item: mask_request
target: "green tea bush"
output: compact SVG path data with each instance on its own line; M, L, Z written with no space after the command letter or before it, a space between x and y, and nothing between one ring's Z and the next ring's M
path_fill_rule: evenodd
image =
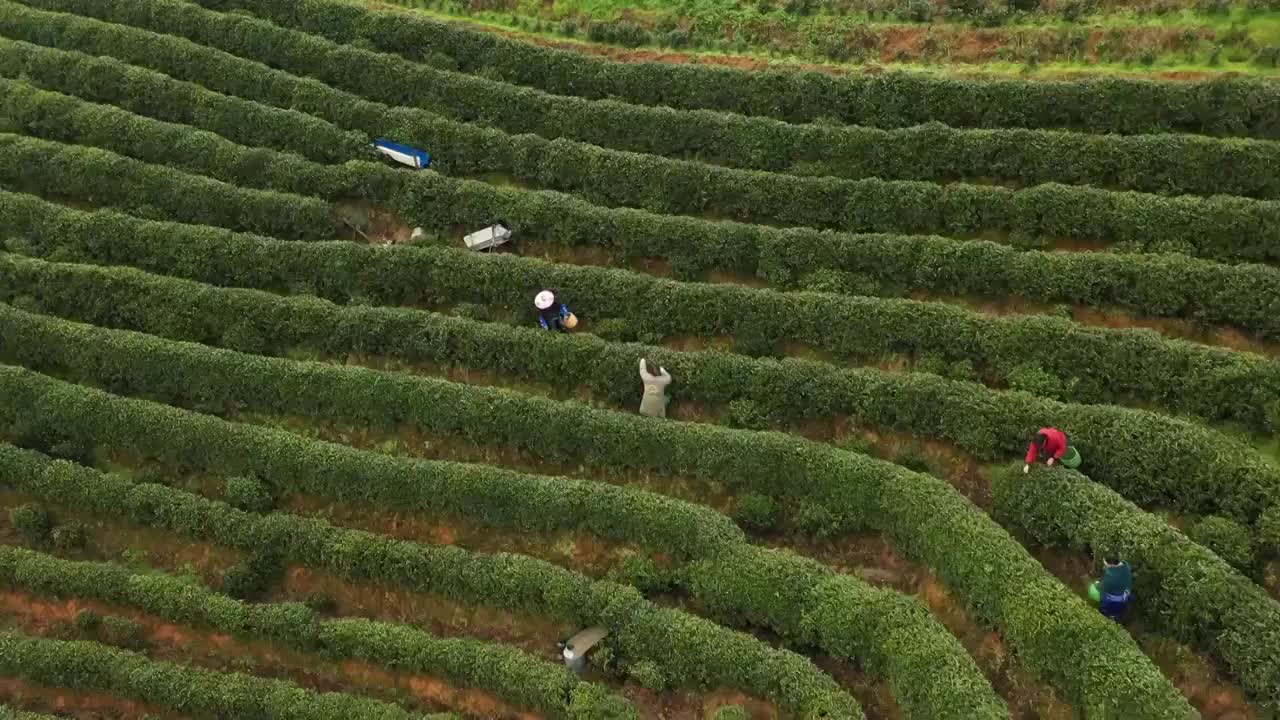
M1076 384L1076 380L1067 381L1033 363L1024 363L1011 370L1006 379L1010 389L1028 392L1034 395L1066 401L1071 400L1071 392Z
M973 373L973 359L1000 366L1034 362L1046 370L1079 379L1073 388L1074 399L1084 402L1125 400L1129 397L1160 398L1168 408L1211 417L1228 415L1266 429L1266 408L1280 392L1280 365L1269 359L1164 338L1152 332L1088 328L1059 319L1028 315L997 319L940 303L767 292L691 283L679 284L592 268L573 268L506 256L485 259L450 250L401 247L372 249L347 243L275 243L169 224L148 224L137 219L57 208L28 196L0 194L0 227L23 233L46 248L73 247L78 253L190 275L213 283L286 288L306 277L309 291L341 301L360 291L382 305L426 305L462 301L483 302L492 309L527 313L526 289L551 280L572 291L576 307L585 304L599 316L623 315L635 334L750 334L756 345L776 345L793 340L847 356L875 356L913 342L915 351L962 355L950 373ZM262 265L195 262L229 241L256 255ZM343 263L323 276L301 268L311 255L324 256L325 268ZM161 233L183 237L181 249L168 249L157 242ZM109 248L94 239L109 234L117 239ZM660 312L631 299L648 296ZM410 283L390 291L394 277ZM430 288L419 287L421 277L434 278ZM356 264L379 269L380 274L355 269Z
M221 345L243 352L260 354L266 352L268 348L266 340L247 323L240 323L230 327L222 337Z
M243 561L227 569L222 578L222 592L234 598L247 601L256 601L268 594L273 586L283 577L284 569L282 558L272 551L256 551Z
M329 198L362 195L374 200L387 198L403 177L381 164L355 161L338 166L317 164L292 153L260 148L264 136L222 125L232 118L205 121L207 127L226 133L228 137L194 126L196 110L212 103L231 103L230 98L107 59L60 52L33 45L0 41L0 73L19 74L19 60L23 69L34 66L62 80L51 84L122 104L124 108L90 102L56 92L44 91L24 82L0 78L3 110L20 125L16 131L53 141L94 146L150 163L167 165L237 185ZM274 123L317 142L325 139L324 132L306 121L302 115L239 100L242 107L230 107L224 114L244 121L258 109L285 114ZM110 90L97 82L91 91L69 82L65 78L82 74L86 85L101 75L144 96L153 89L162 98L147 98ZM365 144L347 145L346 160L373 158ZM192 105L189 111L170 107L167 112L152 105L171 98L174 105ZM160 120L133 114L135 110L161 115ZM280 147L291 150L299 145L280 139ZM27 51L15 59L14 51Z
M642 661L631 665L627 669L628 677L646 689L655 692L663 692L667 686L667 678L660 665L652 661Z
M271 487L260 479L253 477L235 476L226 479L224 485L224 497L229 504L239 509L254 512L267 512L275 507L276 501Z
M1254 562L1253 538L1249 529L1230 519L1217 516L1209 516L1196 523L1188 532L1190 539L1212 551L1230 565L1247 574L1251 572Z
M899 608L896 615L887 611L899 604L911 607L919 601L873 588L856 579L767 549L745 544L742 532L722 515L701 506L636 489L567 479L524 475L485 466L416 461L319 443L286 432L235 424L158 405L97 394L104 415L91 416L84 401L79 403L81 431L112 417L113 436L133 451L168 462L197 461L233 471L252 471L296 491L337 498L380 502L404 511L462 513L474 521L531 532L575 529L681 558L697 558L696 570L678 575L681 586L697 600L763 623L783 636L801 636L834 652L871 652L903 704L930 707L931 684L911 674L911 667L948 667L947 706L969 715L1002 705L955 638L928 615ZM812 637L795 614L778 612L779 607L820 612L828 599L803 592L818 585L836 587L882 606L888 626L873 621L832 627L821 638ZM806 579L789 598L770 592L771 578L740 571L733 583L714 580L734 567L784 568ZM116 401L134 405L134 424L124 423ZM40 412L46 430L65 426L48 412ZM908 636L916 640L909 653L902 650L893 639ZM180 412L184 420L157 421L168 412ZM846 631L868 632L865 640L846 637ZM896 651L880 655L878 650L892 646Z
M922 446L918 443L913 443L900 449L893 458L894 463L916 472L928 473L931 472L931 466Z
M78 31L60 36L57 44L183 75L215 90L307 112L374 137L389 134L431 149L443 167L479 171L507 168L524 177L566 183L579 176L578 188L620 196L642 171L655 182L654 163L704 185L714 176L730 190L744 175L724 175L698 163L685 166L600 149L607 148L677 158L699 158L746 170L784 171L798 164L837 156L842 177L950 181L971 177L999 177L1021 186L1056 182L1163 192L1231 193L1267 198L1280 196L1280 183L1266 170L1280 158L1280 144L1238 140L1224 141L1178 135L1124 137L1027 130L957 130L938 125L897 130L792 124L706 112L695 113L549 95L476 77L441 71L381 54L331 44L253 20L206 13L179 19L186 11L169 12L164 20L118 3L109 8L76 0L27 0L34 4L99 14L208 42L258 61L332 84L301 80L192 43L134 30L128 43L115 39L131 31L117 26L106 39L89 19L48 19L45 26L76 25ZM583 175L605 170L583 162L605 156L628 171L604 184ZM26 9L10 37L48 41L20 21L35 22L40 12ZM754 202L785 209L790 199L755 192L739 209L751 210ZM232 44L214 26L227 23L251 38ZM1213 183L1207 179L1204 168L1232 168ZM883 199L864 191L853 208ZM810 213L824 209L820 199L797 208ZM510 163L543 159L522 171ZM1065 208L1042 205L1032 212L1053 213ZM477 121L498 126L491 130L461 124ZM438 115L382 105L423 107ZM955 200L971 200L977 190L971 188ZM165 61L168 54L185 58L181 65ZM810 193L825 186L804 181ZM901 184L896 192L912 191L911 184ZM476 161L505 164L475 167ZM149 55L138 50L162 45ZM1063 222L1056 231L1073 229ZM291 86L293 98L282 100ZM377 116L369 105L381 105Z
M955 510L929 509L946 497L954 496L969 509L957 518L970 517L980 525L991 522L939 480L938 495L919 495L912 491L917 485L893 477L874 475L879 501L864 496L870 489L841 481L837 475L820 472L810 476L799 471L790 449L794 439L788 439L785 449L762 443L759 438L743 439L744 445L723 446L718 444L737 442L726 435L716 440L719 452L708 456L707 449L711 439L702 435L713 430L709 427L687 428L689 445L683 453L672 455L672 444L675 440L667 423L663 439L651 438L650 452L642 457L637 455L637 446L629 441L618 447L604 441L609 438L649 437L654 430L653 424L631 426L644 420L605 412L597 418L592 411L570 405L559 411L556 404L529 404L518 395L476 388L465 388L465 395L454 398L447 394L424 401L423 407L435 408L430 412L417 413L417 421L435 432L463 432L492 441L515 443L553 458L636 466L670 472L689 473L722 481L733 476L742 488L781 495L800 501L801 520L808 520L807 527L815 532L830 532L855 522L849 513L872 513L900 542L920 548L918 529L922 523L935 527L939 518ZM404 402L415 395L406 384L395 390L371 392L319 385L323 373L315 372L325 366L313 366L307 370L305 384L293 382L289 386L307 387L320 403L294 407L290 412L351 417L384 417L389 412L396 416L404 416L408 409L371 408L368 415L353 412L353 407L333 407L331 398L375 398L381 403L391 399ZM944 540L945 532L927 546L935 569L945 576L950 571L959 570L963 576L955 582L963 583L961 592L979 607L999 612L1000 598L1024 586L1001 587L998 593L989 587L994 576L963 577L964 562L954 565L943 559L950 551L969 545ZM997 529L982 552L988 555L1007 545L1014 554L1002 555L1003 561L1016 565L1021 562L1034 563L1013 540ZM162 365L169 368L191 362L186 353L166 355L162 349L164 343L149 342L137 350L153 364L164 358ZM348 324L322 321L320 325L327 332L336 327L376 328L380 337L409 337L416 333L394 331L386 324L373 325L365 321ZM54 347L63 341L47 333L37 337L25 336L24 341L12 343L12 347ZM621 349L617 363L608 363L630 378L634 371L635 349ZM92 349L97 352L104 348L103 331L92 330L93 340L77 346L76 352L62 355L66 360ZM419 378L398 381L384 374L377 374L381 382L404 382L433 387L433 392L448 392L452 385ZM903 412L905 392L922 381L918 375L891 393L895 415ZM931 403L922 406L933 420L939 417L935 399L946 395L930 384L920 389ZM956 421L971 434L975 429L974 405L967 405L957 410ZM492 424L494 418L525 417L539 417L528 428L537 428L536 435L527 435L523 426L508 423ZM473 407L493 408L495 414L486 413L483 417L465 411L460 417L445 416L438 410L445 407L461 410ZM707 377L739 378L753 375L760 370L712 372ZM255 389L240 397L237 403L250 399L259 400L275 394L270 390ZM227 376L227 372L205 367L194 371L199 377L216 379ZM167 392L183 396L191 391L190 383L176 381ZM191 352L190 357L213 361L218 352L205 349ZM1213 477L1221 477L1223 455L1206 455L1214 458ZM1019 449L1026 440L1024 428L1014 434L1015 449ZM293 368L296 364L262 359L259 364ZM508 356L521 358L520 367L528 367L529 352L519 352ZM147 381L147 393L152 396L161 391L161 384ZM199 400L202 406L224 402L215 396L207 396ZM1027 406L1028 396L1017 395L1011 408ZM797 395L810 403L807 412L814 412L810 400L818 395L806 391ZM1183 458L1180 481L1185 480L1191 458ZM146 366L137 362L123 361L112 365L125 368ZM594 367L603 368L597 349L590 356ZM815 380L820 387L831 388L839 385L828 380ZM550 334L529 329L530 337L548 338ZM251 376L238 364L239 383ZM694 378L702 375L687 368L680 377ZM524 331L507 328L494 328L503 335ZM853 462L855 457L842 452L839 462ZM337 372L358 375L368 371L345 369ZM480 402L469 396L473 393L483 394L487 398ZM726 472L724 462L734 460L732 473ZM976 532L965 520L963 533ZM775 398L788 396L770 391L765 397ZM293 478L300 470L288 470L285 475ZM449 343L452 353L464 346ZM350 487L351 482L337 482L336 487ZM234 458L224 458L223 463L243 462ZM498 413L496 409L509 403L516 403ZM482 357L494 357L493 351L485 350ZM549 338L558 341L572 341L576 338ZM1174 491L1176 496L1185 496L1185 489ZM220 307L228 307L225 299L219 299ZM1055 658L1053 667L1067 660ZM855 521L865 522L868 518L859 516ZM546 431L549 427L556 428L549 436ZM236 441L235 445L243 447L245 441ZM173 450L167 443L158 447ZM580 340L598 343L583 336ZM734 380L733 387L740 387L741 383ZM985 592L990 600L982 602ZM1139 469L1145 472L1151 469L1144 466ZM362 473L360 482L368 482ZM882 390L874 397L884 397ZM896 497L901 492L910 497ZM1090 449L1091 464L1095 455ZM682 532L677 536L684 537L689 533ZM736 432L716 429L726 433Z
M728 424L734 427L756 430L763 430L769 427L769 419L756 402L749 399L736 399L729 402Z
M660 568L652 558L642 555L628 555L610 571L609 578L614 581L634 587L645 595L670 591L673 584L670 574Z
M82 523L73 522L58 525L51 530L50 540L53 547L62 550L82 549L87 543L87 529Z
M103 618L100 614L94 611L85 609L78 612L75 617L74 624L81 632L90 633L96 633L101 626Z
M780 519L780 512L774 499L766 495L755 493L746 493L738 496L733 508L733 518L740 525L750 530L758 532L766 532L776 529Z
M13 527L26 542L38 546L47 545L51 539L51 534L54 524L52 516L42 505L35 503L25 503L9 510L8 514L10 523Z
M1199 267L1185 257L1176 261L1179 267L1160 270L1151 263L1170 264L1174 259L1120 259L1102 253L1019 253L1013 248L992 244L964 244L987 255L997 253L1001 256L969 259L954 252L955 242L934 238L885 238L885 246L867 245L869 238L861 238L860 256L870 251L877 257L850 258L851 266L871 271L875 277L901 281L910 278L915 286L936 287L939 282L957 283L961 286L937 289L958 294L992 292L1008 287L1007 292L1048 300L1069 299L1073 302L1119 304L1146 312L1167 313L1173 308L1196 318L1256 326L1241 313L1248 305L1257 308L1257 322L1274 324L1274 317L1260 300L1276 290L1253 287L1269 269L1251 265L1230 270L1222 266ZM601 233L602 223L619 212L598 207L590 211L605 217L584 218L585 223L557 223L554 235L570 242L598 243L603 235L636 246L632 252L674 254L674 260L687 257L690 265L713 266L728 257L744 260L761 256L761 273L768 277L789 277L793 274L775 266L788 258L769 258L760 254L772 246L760 246L763 241L781 233L797 233L755 227L751 232L762 237L754 241L739 228L732 238L738 243L750 240L757 248L720 249L723 240L705 245L702 251L686 242L672 243L672 238L688 238L693 225L707 234L723 235L724 224L703 222L687 218L654 218ZM24 62L26 58L55 50L22 44L0 53L0 68L6 58ZM842 252L806 250L801 256L811 272L815 263L837 262L851 247ZM797 249L808 248L813 238L799 243L800 238L780 237L775 248L794 258ZM545 218L572 217L590 209L580 204L540 215ZM80 66L65 67L58 57L48 72L54 83ZM1235 307L1231 315L1222 315L1222 287L1239 288L1229 299ZM485 192L466 199L465 206L470 208L487 193L502 192L474 183L465 187ZM935 263L953 264L963 262L963 270L939 275L931 270ZM1207 277L1192 284L1207 270L1238 275L1230 280ZM1129 244L1156 247L1145 230ZM1187 246L1189 252L1216 254L1212 245ZM120 147L115 135L100 132L95 138L110 140L112 147ZM451 214L461 197L452 202L442 200L444 209ZM94 76L93 88L111 80L112 73L103 78ZM925 245L904 253L903 242ZM1234 233L1237 240L1253 236L1244 229ZM370 111L361 115L384 119L386 113ZM28 65L18 65L12 72L34 72ZM828 244L840 238L813 234ZM1269 252L1265 243L1247 253ZM917 253L929 251L930 261L921 261ZM213 167L232 166L236 163L218 162ZM1154 282L1157 286L1150 293L1145 284ZM493 140L481 142L482 147L491 148ZM1192 233L1198 242L1208 236ZM530 230L528 218L523 218L526 232ZM385 131L385 127L374 127L371 132ZM300 126L297 133L304 134L308 128ZM613 217L609 224L616 225L620 218ZM473 218L460 218L464 222L473 222ZM486 201L491 207L495 197Z
M800 501L791 515L792 524L798 529L820 538L831 536L841 529L841 519L830 508L823 504L807 501Z
M139 621L119 616L110 615L102 617L96 629L96 633L100 641L106 644L130 650L140 650L145 648L148 644L146 628Z
M1063 404L925 376L839 369L826 364L789 361L778 363L715 352L680 353L644 346L614 347L586 334L564 338L525 328L487 327L414 312L379 308L344 310L315 301L292 301L257 293L189 287L184 281L0 257L0 288L26 293L38 287L45 311L203 342L216 342L224 318L275 317L289 307L288 321L272 322L266 333L292 346L371 351L409 361L449 362L540 381L562 382L567 373L611 398L620 388L635 394L617 400L639 401L634 359L653 356L679 377L673 394L721 404L748 398L772 419L795 421L850 412L855 421L947 440L985 459L1021 452L1034 428L1050 422L1066 429L1089 458L1091 475L1139 502L1168 506L1199 514L1224 513L1251 522L1280 495L1280 472L1260 460L1251 448L1199 426L1160 415L1114 407ZM235 244L238 262L226 263L223 248L233 237L183 236L182 252L169 260L177 226L157 225L135 251L128 248L129 228L107 223L88 237L110 237L113 241L99 252L106 262L121 263L125 252L158 270L194 268L202 277L221 284L269 287L316 266L331 270L324 295L346 293L364 277L395 292L380 291L378 300L392 305L425 304L419 277L457 285L438 289L446 297L471 286L507 284L522 306L529 288L549 269L541 263L493 264L458 253L433 253L417 248L395 256L387 249L369 253L342 243L313 254L314 244L262 244L249 239ZM1220 402L1256 392L1260 405L1276 363L1249 361L1257 374L1231 375L1232 384ZM1034 332L1015 324L1008 336L992 337L992 346L1048 350L1037 334L1055 335L1055 324ZM1133 436L1161 438L1162 449L1142 463L1129 462ZM878 319L886 344L903 338L896 328L884 328L885 315L860 306L837 305L836 312L850 323L857 308ZM1150 363L1156 360L1152 345L1137 353L1131 343L1152 338L1148 332L1129 335L1114 350ZM619 309L635 311L629 299L672 287L643 280L623 293ZM619 289L606 283L621 276L605 275L599 287L577 286L595 302L607 303ZM1079 374L1093 353L1082 354L1079 339L1061 345ZM191 327L172 327L170 306L193 306ZM1190 399L1210 400L1186 374L1175 375ZM1136 367L1135 377L1157 377L1183 364ZM903 308L903 333L921 320L915 305ZM690 294L693 307L712 308L718 296ZM871 344L867 332L850 334L849 347ZM734 322L742 313L726 302L722 317ZM814 338L836 340L832 332L814 327ZM1115 380L1122 367L1097 363ZM192 251L202 239L212 247L193 257ZM652 321L643 308L633 313L637 322ZM69 238L66 222L60 222L58 237ZM111 300L107 286L130 303ZM1236 359L1239 353L1221 353L1213 358ZM779 312L793 316L798 312L784 305Z
M1273 552L1280 552L1280 504L1269 509L1261 515L1259 526L1259 533L1261 542L1270 547Z

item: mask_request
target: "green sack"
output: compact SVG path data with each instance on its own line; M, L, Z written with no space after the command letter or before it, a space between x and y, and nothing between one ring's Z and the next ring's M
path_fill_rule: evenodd
M1096 604L1100 604L1101 597L1098 583L1095 582L1090 585L1088 592L1089 598Z

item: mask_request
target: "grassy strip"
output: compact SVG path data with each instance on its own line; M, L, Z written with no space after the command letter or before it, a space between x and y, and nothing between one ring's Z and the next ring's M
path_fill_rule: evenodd
M0 465L4 481L58 504L80 504L103 513L173 530L186 536L243 549L274 547L298 564L325 569L345 577L391 582L419 591L441 594L462 603L530 611L572 624L601 624L609 628L612 645L631 664L648 662L676 684L730 686L762 694L802 717L859 718L863 715L855 702L804 658L789 651L773 650L749 635L731 631L679 611L661 608L645 600L634 588L601 581L524 556L508 554L482 555L451 546L428 546L335 527L321 521L279 513L264 517L235 510L224 504L158 485L141 485L69 463L53 462L38 454L0 444ZM53 407L62 401L106 395L15 368L0 369L0 382L23 397L17 403Z
M334 237L339 227L330 214L330 206L318 198L239 188L216 180L142 162L92 147L71 146L0 132L0 185L81 199L91 202L118 206L145 215L159 215L192 222L303 239Z
M1236 78L1194 82L1108 78L1062 81L1028 80L974 80L902 73L882 75L832 76L821 72L747 71L700 64L618 63L581 53L546 47L435 20L419 14L371 12L356 4L317 0L199 0L210 7L243 7L282 23L344 43L363 40L384 51L395 52L420 61L431 61L443 53L462 71L544 89L548 92L592 98L620 98L635 103L693 109L703 108L801 122L829 119L882 127L901 127L937 120L956 127L1061 127L1103 133L1188 132L1280 138L1280 126L1268 109L1280 102L1280 91L1268 80Z
M55 352L53 335L42 341L24 331L4 343L30 360L97 376L99 366L115 383L178 402L223 405L228 402L369 422L405 417L433 431L509 442L517 447L605 464L645 467L741 485L763 493L793 497L822 508L833 526L864 522L888 531L905 553L924 557L973 608L1004 630L1010 643L1036 669L1068 691L1077 706L1099 710L1133 708L1136 716L1185 717L1184 701L1138 651L1130 638L1070 594L994 523L943 482L884 463L776 433L752 433L716 427L666 423L500 391L365 370L250 357L141 336L80 329L97 337L77 352ZM704 566L706 582L738 588L748 596L786 577L779 585L798 596L762 598L754 620L772 607L773 617L794 620L806 593L835 593L838 587L802 581L804 563L722 562L718 573ZM19 399L9 402L12 414L51 423L50 432L74 431L101 418L101 427L86 428L83 435L94 437L122 426L120 411L89 412L86 400L93 392L80 389L72 419L47 405ZM1102 659L1131 682L1095 685L1079 661ZM124 356L95 358L109 335L132 340L111 345L127 354L142 352L148 359L144 365ZM176 443L160 428L148 450L171 453ZM1054 639L1063 635L1082 639L1080 647L1065 648ZM215 370L206 363L235 362L237 370ZM210 443L198 434L192 438L197 454ZM834 627L822 624L808 627L821 638ZM1045 624L1044 607L1055 607L1052 621Z
M372 720L391 719L458 720L458 716L449 712L423 716L383 702L342 693L310 691L284 681L263 679L238 673L224 673L159 661L151 661L144 655L90 642L39 639L6 630L0 633L0 673L38 683L76 689L106 691L166 707L199 718L248 717L285 720L349 720L357 717Z
M0 705L0 720L60 720L54 716L32 712L16 710L5 705Z
M1155 196L1050 184L1019 191L987 186L864 179L811 178L741 170L606 149L571 141L528 138L510 151L510 172L547 186L583 193L602 203L636 206L662 213L715 213L743 219L855 231L938 232L967 235L991 229L1027 238L1059 238L1106 242L1144 242L1155 233L1172 242L1239 259L1279 258L1280 203L1224 196L1208 198ZM612 133L632 137L635 129L591 108L564 109L507 98L488 101L480 88L430 75L434 71L382 54L346 47L240 16L207 12L197 6L167 0L159 8L149 3L80 3L76 0L27 0L50 7L67 8L183 35L390 103L430 107L452 101L456 120L483 120L517 133L531 129L498 120L498 115L537 119L562 132L584 118ZM657 137L679 137L684 123L670 120L652 132ZM436 155L467 152L461 148L433 144L427 148ZM573 138L602 142L579 132Z
M691 276L711 268L759 274L782 286L815 285L865 293L869 282L877 292L898 293L903 286L953 294L1019 295L1036 302L1117 305L1148 315L1181 317L1248 328L1267 338L1280 337L1280 320L1271 309L1269 299L1280 293L1280 270L1262 265L1223 265L1177 255L1023 252L1001 244L903 235L843 235L801 230L781 230L601 208L555 195L503 190L463 181L443 189L439 210L451 218L457 201L476 208L478 213L515 219L523 232L542 234L564 243L607 246L624 257L669 256L678 272ZM23 77L42 85L164 119L191 124L249 143L259 140L237 132L239 115L253 118L262 106L112 60L0 39L0 73ZM127 122L133 141L93 131L93 124L75 121L108 111L15 91L8 101L9 114L27 133L86 141L136 156L159 157L168 152L163 129L135 120ZM290 80L308 89L294 100L311 110L334 112L346 102L353 111L341 120L359 123L371 134L415 135L426 114L368 103L339 92L331 99L320 84L277 73L273 81L260 84L277 88ZM296 182L282 163L276 173L251 172L267 159L248 153L239 158L220 145L226 156L205 168L211 173L246 169L236 177L243 183ZM297 111L284 111L273 127L283 149L326 146L326 134L312 129ZM289 166L314 189L336 186L314 167L296 162ZM533 198L550 205L550 210L534 213L524 208ZM203 107L219 107L215 118L196 117ZM356 146L336 160L359 157L365 148ZM141 142L143 136L157 138L155 148Z
M603 686L582 681L561 663L549 661L507 646L468 638L440 638L415 627L360 619L325 619L307 606L295 603L271 605L246 603L171 576L153 573L139 574L114 563L75 562L11 546L0 547L0 584L61 598L86 598L138 608L174 623L192 625L256 640L266 637L302 651L367 661L405 671L439 675L456 684L488 690L504 699L555 718L590 720L637 718L637 710L623 697L610 694Z
M1219 660L1235 671L1242 685L1249 689L1259 703L1273 711L1280 710L1280 604L1218 556L1184 536L1162 518L1144 512L1114 492L1075 473L1039 471L1029 479L1017 473L1006 473L995 482L995 500L999 512L1030 532L1039 542L1119 552L1139 570L1135 576L1137 600L1178 636L1193 641L1197 646L1212 648Z
M535 532L574 528L692 561L680 582L700 601L718 611L765 626L800 644L817 644L836 657L857 660L874 673L886 676L906 714L913 717L1003 717L1008 712L961 646L916 599L879 589L791 554L747 545L739 528L711 509L640 490L559 478L549 479L478 466L441 462L415 462L299 438L285 432L229 423L147 403L102 397L101 393L85 398L79 424L65 430L84 443L112 433L112 442L180 462L194 460L217 469L280 479L277 484L291 490L406 509L463 516L491 525ZM5 337L47 338L47 357L60 356L102 330L22 313L3 306ZM123 347L150 342L145 335L116 335ZM151 383L141 380L119 387L142 390ZM78 375L87 369L73 363L60 366ZM241 372L252 375L257 371L248 365ZM166 367L157 356L155 367Z
M237 144L211 132L146 118L112 106L89 103L67 95L40 90L28 84L0 77L0 112L13 131L51 141L95 147L149 163L169 166L184 172L207 176L229 184L329 199L357 197L383 202L393 195L407 175L373 162L348 162L339 166L315 164L292 154ZM148 95L148 101L156 102L164 99ZM180 181L179 185L190 185L192 181ZM332 230L332 222L323 228Z

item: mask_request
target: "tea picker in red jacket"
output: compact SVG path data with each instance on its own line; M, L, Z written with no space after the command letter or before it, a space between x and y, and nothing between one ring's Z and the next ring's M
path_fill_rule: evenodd
M1061 430L1051 427L1046 427L1037 431L1030 444L1025 458L1024 473L1029 472L1031 465L1041 459L1045 460L1046 464L1050 466L1059 463L1066 467L1073 469L1080 467L1082 459L1078 451L1068 443L1067 436Z

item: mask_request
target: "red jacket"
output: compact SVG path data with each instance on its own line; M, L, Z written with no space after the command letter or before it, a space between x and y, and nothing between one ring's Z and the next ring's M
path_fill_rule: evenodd
M1067 447L1067 439L1065 434L1056 428L1048 427L1039 429L1038 434L1044 434L1047 439L1043 450L1054 458L1060 460L1065 454ZM1033 464L1038 458L1038 449L1033 441L1029 446L1025 460L1026 464Z

